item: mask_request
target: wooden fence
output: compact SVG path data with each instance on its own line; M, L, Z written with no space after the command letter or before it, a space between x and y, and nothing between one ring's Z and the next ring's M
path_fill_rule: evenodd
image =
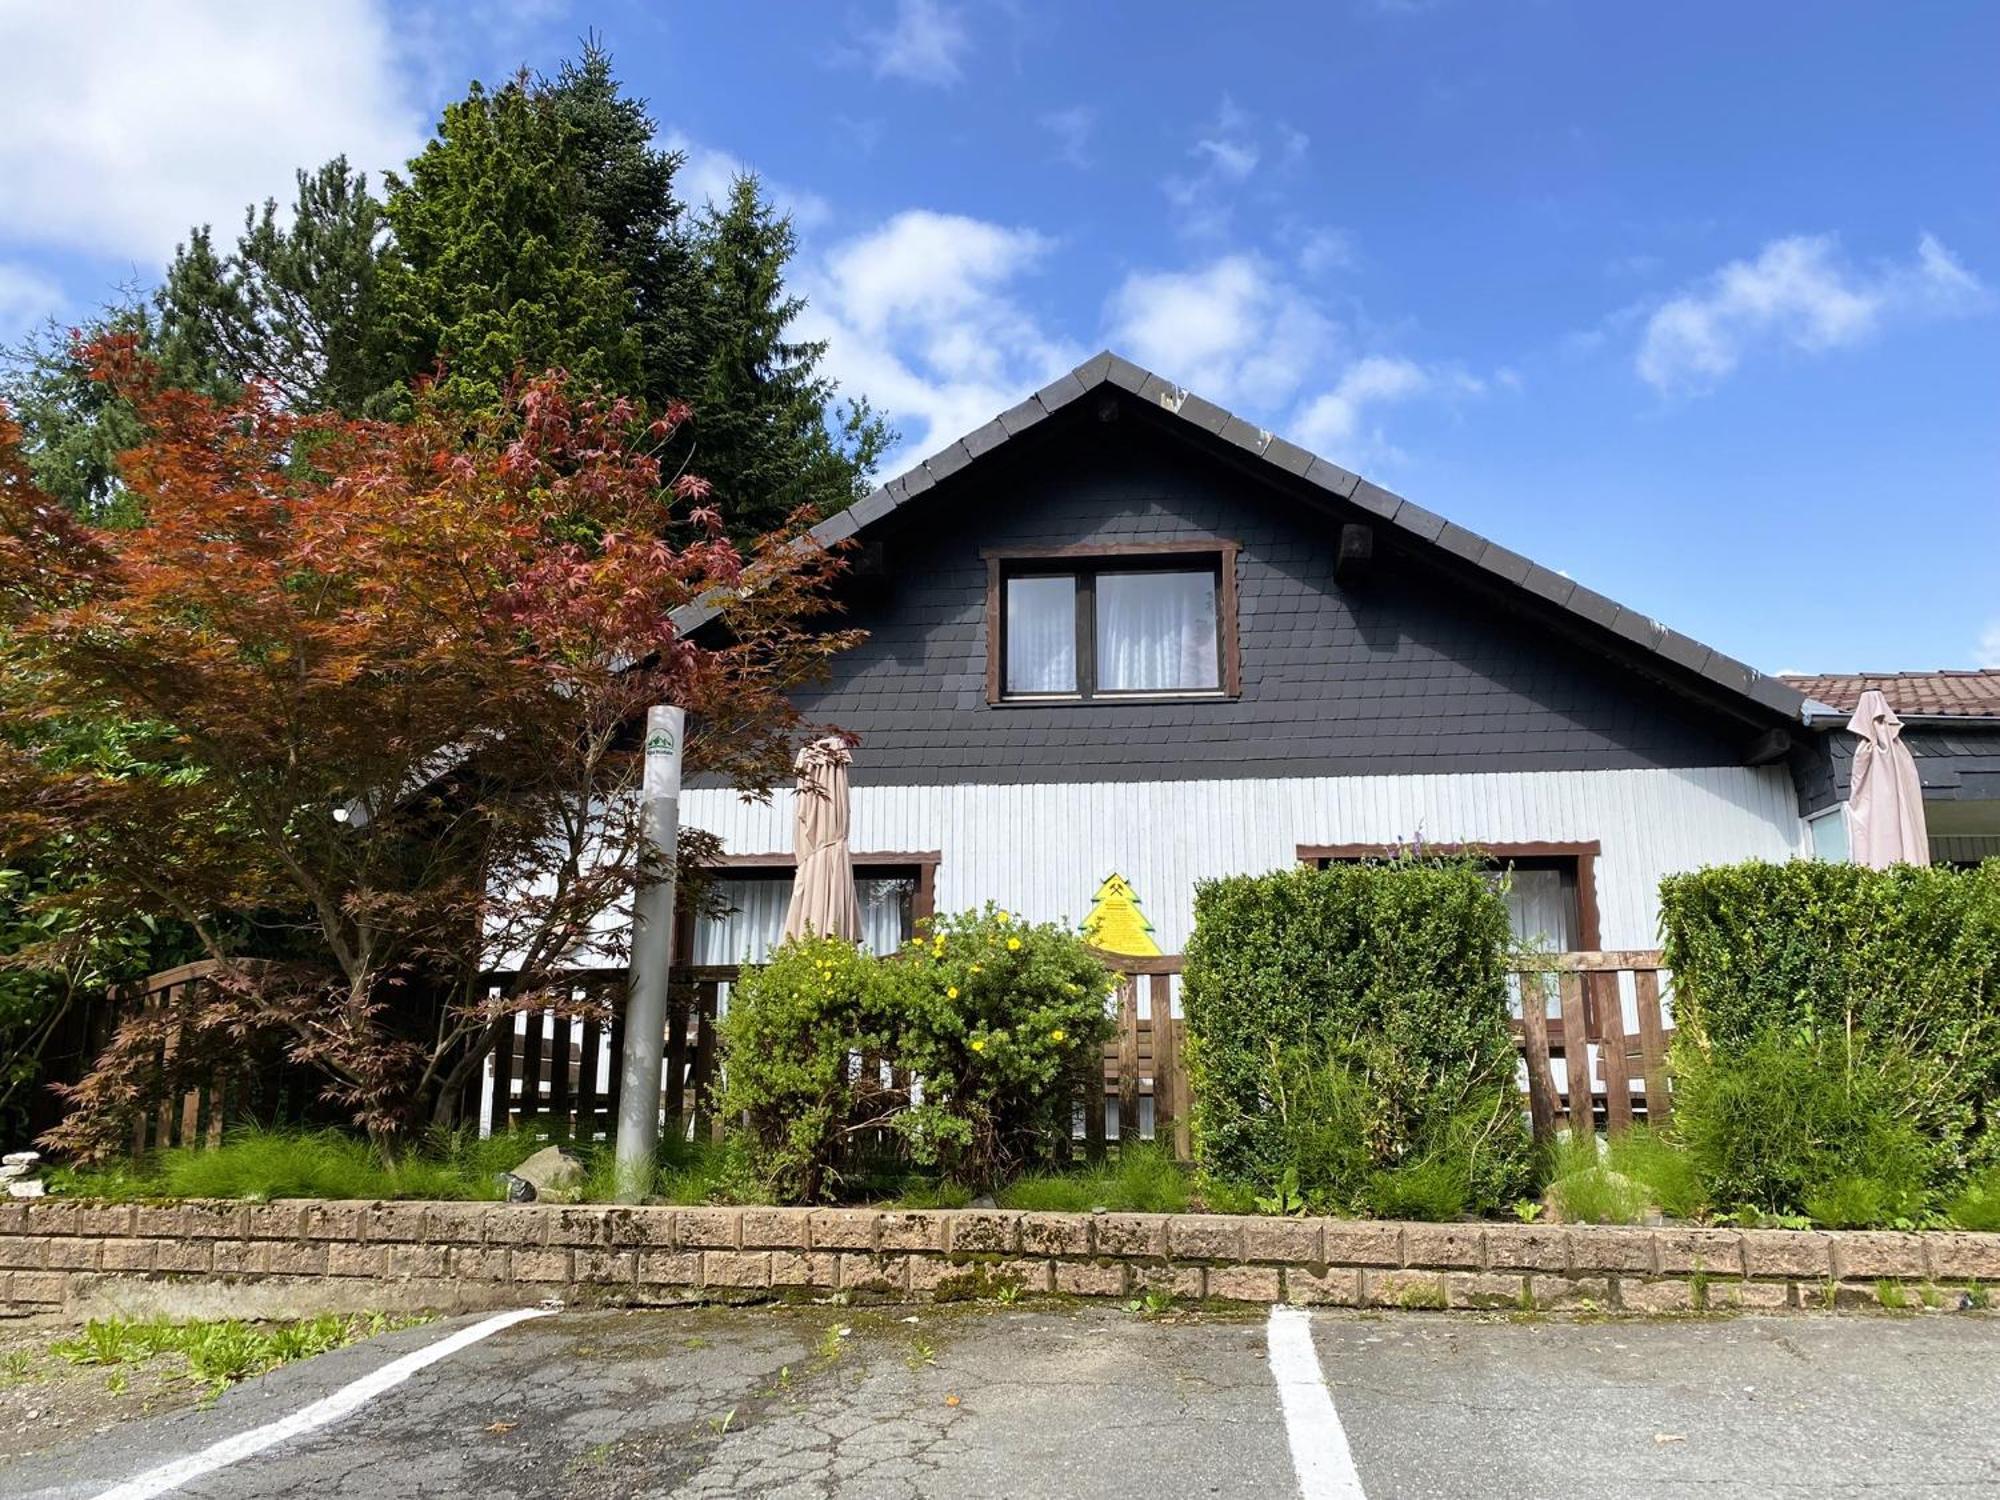
M1513 1023L1533 1131L1545 1139L1558 1129L1622 1131L1637 1121L1664 1123L1672 1106L1666 1060L1672 1032L1668 981L1658 951L1564 953L1515 978L1521 1013ZM517 1011L482 1076L469 1085L463 1115L496 1132L532 1122L575 1140L611 1139L618 1105L624 970L603 970L571 977L574 1015L547 1008ZM1191 1097L1185 1021L1179 1012L1181 957L1105 957L1116 972L1114 1031L1104 1050L1101 1093L1078 1101L1075 1141L1092 1157L1124 1141L1159 1141L1187 1160ZM170 1145L213 1144L238 1118L293 1119L308 1113L311 1079L285 1066L233 1067L202 1076L137 1122L134 1153ZM717 1020L736 965L677 968L671 987L660 1107L667 1126L685 1138L721 1135L710 1097L718 1067ZM194 964L151 977L137 1003L150 1008L184 1005L213 966ZM171 1076L176 1061L171 1033L158 1062Z

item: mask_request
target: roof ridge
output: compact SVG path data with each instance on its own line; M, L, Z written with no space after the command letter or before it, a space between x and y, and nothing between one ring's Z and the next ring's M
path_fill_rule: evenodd
M979 427L896 474L851 506L815 526L808 535L821 545L832 545L855 535L994 449L1095 390L1110 386L1159 409L1404 533L1542 601L1765 710L1801 722L1818 705L1785 682L1665 626L1649 616L1625 606L1311 452L1144 368L1106 347ZM692 630L714 617L720 608L700 603L681 612L681 629Z

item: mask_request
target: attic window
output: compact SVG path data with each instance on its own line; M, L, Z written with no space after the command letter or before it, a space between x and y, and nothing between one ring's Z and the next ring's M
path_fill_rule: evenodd
M988 697L993 702L1077 701L1225 696L1237 693L1234 563L1235 543L1139 545L989 555L988 644Z

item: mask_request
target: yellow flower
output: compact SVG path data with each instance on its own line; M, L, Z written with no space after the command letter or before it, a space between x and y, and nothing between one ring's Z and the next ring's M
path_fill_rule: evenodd
M975 1052L983 1052L986 1042L982 1039L974 1039L969 1044L971 1049Z
M1010 915L1005 909L997 912L996 917L997 921L1003 925L1007 924L1010 920Z
M1010 937L1007 942L1007 947L1010 951L1019 950L1022 945L1021 940L1017 937Z
M974 962L970 967L970 972L975 974L983 971L982 966Z
M948 986L947 991L947 997L951 999L955 999L959 997L959 989L955 986Z
M1050 1041L1060 1043L1066 1039L1066 1033L1062 1028L1057 1028L1050 1033Z

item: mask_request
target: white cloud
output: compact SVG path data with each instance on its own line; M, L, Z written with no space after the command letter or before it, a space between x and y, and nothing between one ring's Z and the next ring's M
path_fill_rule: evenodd
M0 345L11 345L36 325L57 312L65 304L62 289L54 280L29 267L0 261Z
M862 235L834 246L802 280L809 302L798 323L799 337L828 340L827 369L849 393L864 394L900 429L905 444L898 458L926 454L964 434L1079 361L1086 351L1047 331L1018 298L1017 284L1036 269L1054 245L1034 230L923 210L907 210Z
M961 13L934 0L897 0L894 19L887 28L867 33L863 40L877 77L900 77L915 82L943 87L955 84L962 76L961 60L970 51L971 37Z
M1769 242L1754 259L1731 262L1655 309L1648 320L1634 361L1640 377L1664 392L1706 390L1731 374L1748 354L1768 345L1818 353L1864 341L1889 321L1961 315L1982 308L1989 301L1985 288L1942 244L1926 233L1913 260L1861 268L1844 259L1833 235L1794 236Z
M675 196L693 207L725 205L736 177L752 173L753 169L728 151L694 141L679 130L669 130L658 139L662 148L682 154L684 160L675 178ZM831 217L831 207L824 197L759 175L764 194L802 230L818 226Z
M400 164L424 140L424 116L409 96L388 17L372 0L329 0L310 6L272 5L266 0L217 0L198 6L159 1L69 0L0 8L0 237L156 263L198 222L234 232L247 202L290 193L294 171L345 151L354 166L373 172Z
M1057 160L1079 169L1086 169L1092 165L1090 147L1096 121L1096 110L1089 106L1079 105L1049 112L1041 116L1039 123L1054 139Z
M1275 143L1278 170L1289 170L1301 165L1310 141L1305 134L1282 123L1269 130L1225 94L1212 121L1200 128L1186 154L1195 163L1192 169L1168 174L1160 184L1183 232L1196 236L1221 237L1229 230L1235 202L1267 164L1270 147Z
M1976 648L1977 666L1989 669L2000 669L2000 618L1995 618L1983 631Z
M1139 362L1218 402L1266 409L1287 402L1333 342L1335 330L1323 314L1259 255L1236 252L1189 271L1135 271L1112 293L1106 312L1112 345Z

